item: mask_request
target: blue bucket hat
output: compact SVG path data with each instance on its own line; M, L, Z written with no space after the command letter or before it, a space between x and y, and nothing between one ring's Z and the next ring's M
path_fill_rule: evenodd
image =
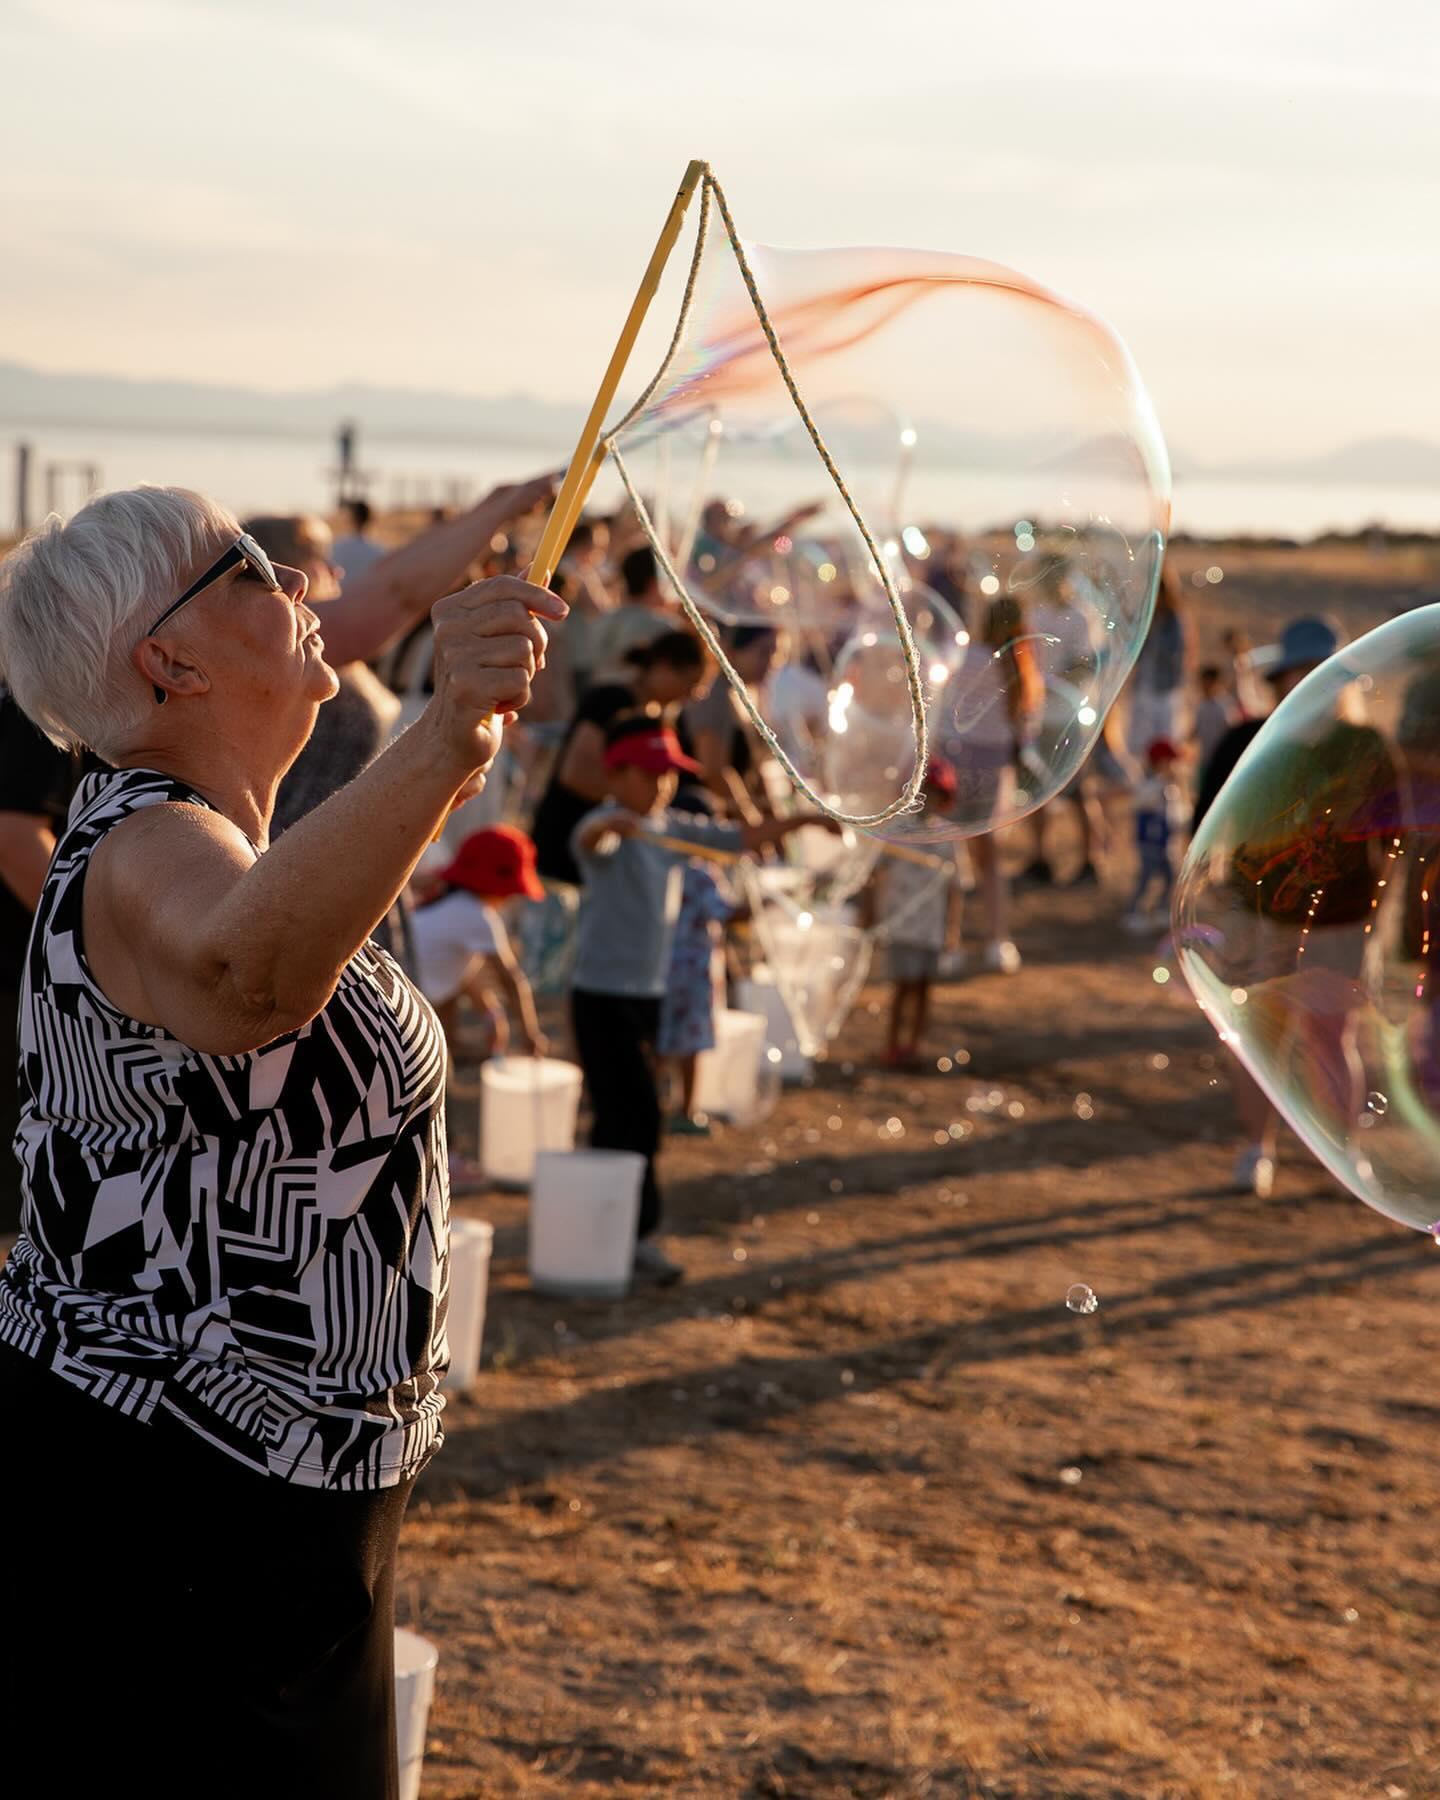
M1264 671L1268 681L1297 668L1318 665L1337 652L1340 640L1334 628L1322 618L1305 617L1291 621L1284 629L1278 645L1275 661Z

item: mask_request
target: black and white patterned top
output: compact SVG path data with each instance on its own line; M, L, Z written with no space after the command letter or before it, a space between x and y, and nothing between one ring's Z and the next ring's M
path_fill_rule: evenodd
M364 1490L388 1487L415 1473L441 1443L439 1381L445 1369L449 1199L444 1115L445 1045L435 1014L390 957L369 944L353 956L328 1007L306 1026L242 1056L209 1056L116 1011L86 965L81 932L84 871L104 833L140 808L175 801L207 805L192 789L148 770L90 775L77 793L35 916L20 1006L22 1235L0 1275L0 1338L107 1405L144 1420L161 1408L222 1451L257 1469L302 1486Z

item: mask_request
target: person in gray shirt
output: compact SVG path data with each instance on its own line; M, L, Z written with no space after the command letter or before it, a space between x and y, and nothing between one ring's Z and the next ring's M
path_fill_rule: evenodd
M753 825L718 824L671 808L679 773L699 773L670 727L643 714L616 721L607 732L605 762L610 774L609 798L577 824L570 843L584 880L571 999L575 1040L592 1106L591 1147L638 1151L646 1159L634 1266L636 1275L669 1284L684 1273L652 1240L661 1220L661 1198L655 1170L662 1122L655 1047L675 925L680 907L686 847L730 857L775 843L809 823L840 830L831 820L809 811Z

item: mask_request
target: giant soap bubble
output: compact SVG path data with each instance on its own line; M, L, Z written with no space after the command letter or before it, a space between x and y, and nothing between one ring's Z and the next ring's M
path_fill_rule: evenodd
M989 831L1052 799L1084 763L1149 628L1168 520L1169 464L1145 391L1123 343L1095 316L1008 268L959 255L875 249L792 251L745 245L757 285L800 392L872 534L872 555L802 425L723 234L710 217L694 269L693 305L659 378L615 439L700 610L721 625L769 623L785 633L784 656L801 658L827 682L834 732L817 769L802 771L825 799L847 814L869 815L892 804L915 772L912 690L877 559L908 606L948 608L942 655L932 634L918 649L931 751L956 773L924 809L891 820L882 835L925 842Z
M1440 1220L1440 1022L1435 963L1440 951L1440 607L1431 606L1394 619L1323 663L1285 699L1255 738L1195 835L1177 889L1173 932L1181 966L1202 1008L1306 1145L1359 1197L1389 1217L1428 1231Z

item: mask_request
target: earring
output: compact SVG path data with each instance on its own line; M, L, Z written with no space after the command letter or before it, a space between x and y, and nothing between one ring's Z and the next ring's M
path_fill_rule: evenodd
M165 705L167 698L165 691L156 683L153 687L156 705Z

